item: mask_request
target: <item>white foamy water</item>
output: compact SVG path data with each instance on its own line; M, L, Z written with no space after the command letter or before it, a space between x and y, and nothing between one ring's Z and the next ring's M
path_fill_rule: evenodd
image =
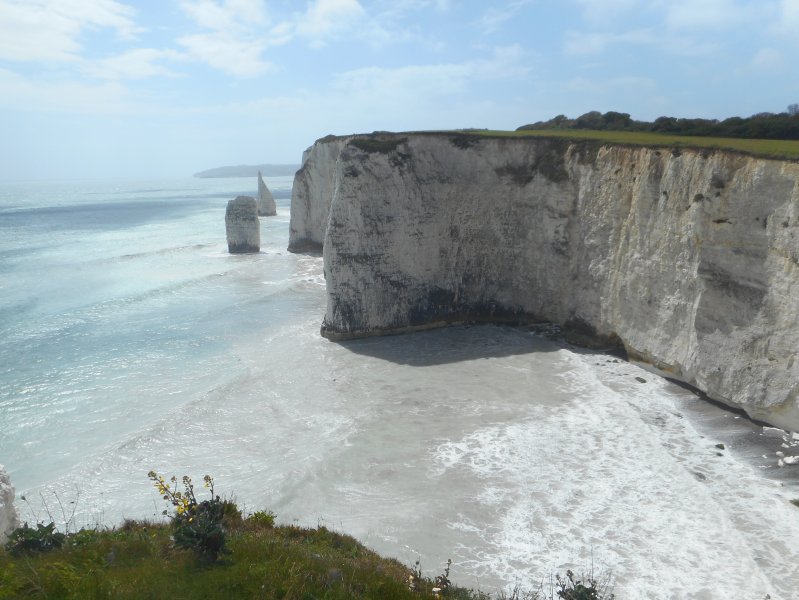
M450 557L454 581L488 590L517 582L534 588L550 573L594 568L614 575L617 598L791 598L799 584L799 510L788 501L799 496L796 471L775 468L779 439L761 437L760 428L628 363L558 345L526 331L503 327L465 327L334 344L318 336L325 303L321 258L287 254L289 177L267 181L277 197L279 215L262 221L263 252L250 256L228 256L224 239L224 204L237 193L254 193L255 181L241 180L5 186L0 197L0 286L0 458L31 505L21 505L23 515L61 514L56 495L69 513L76 501L75 524L115 523L126 517L157 517L164 506L145 476L151 468L167 475L215 475L218 491L232 493L246 509L274 509L281 521L328 527L355 535L369 546L435 574Z

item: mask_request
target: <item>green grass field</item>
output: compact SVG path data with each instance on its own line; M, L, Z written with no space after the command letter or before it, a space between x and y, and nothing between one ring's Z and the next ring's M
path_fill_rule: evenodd
M536 130L510 131L470 130L469 133L494 137L528 137L561 138L577 140L589 140L614 144L674 148L706 148L736 151L759 157L794 160L799 160L799 141L793 140L745 139L670 135L666 134L643 132L576 130Z

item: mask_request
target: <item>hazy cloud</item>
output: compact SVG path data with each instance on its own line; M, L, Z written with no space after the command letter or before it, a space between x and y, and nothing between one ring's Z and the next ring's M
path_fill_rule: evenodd
M386 13L390 12L398 15L402 15L430 8L440 12L448 12L453 6L455 0L380 0L374 3L380 12Z
M744 23L752 17L757 17L758 13L763 11L764 5L762 1L755 3L732 0L670 0L661 3L665 9L665 21L668 26L673 29L703 30L712 29L723 29L735 25Z
M487 34L497 31L503 24L511 19L524 7L532 3L532 0L514 0L500 7L489 7L483 14L480 19L479 24L484 33Z
M82 47L80 37L86 29L113 29L121 38L132 38L138 30L133 19L134 11L130 6L111 0L0 0L0 59L22 62L64 62L79 60Z
M655 81L651 78L646 77L625 76L606 79L591 79L583 77L572 78L565 83L565 89L582 94L590 94L594 95L605 94L614 90L638 90L645 89L650 90L656 87Z
M749 70L760 72L770 70L780 69L784 63L783 56L781 52L773 48L763 48L758 50L749 62L747 66Z
M8 70L0 69L0 107L17 110L93 114L124 113L132 109L127 88L122 84L115 82L96 84L90 84L74 81L40 81L25 77Z
M159 63L166 61L180 61L186 59L185 55L173 50L162 50L147 48L141 48L132 50L122 54L97 61L91 63L84 68L84 72L94 77L106 79L142 79L157 76L179 76L179 74Z
M315 44L323 44L327 38L339 32L349 29L353 23L367 15L358 0L316 0L310 3L305 13L296 18L296 31L298 35L311 39Z
M779 7L779 28L783 31L793 36L795 41L799 35L799 0L780 0Z
M400 23L408 11L418 10L432 3L411 0L378 5L376 14L370 15L358 0L314 0L307 3L305 12L296 12L287 20L276 25L269 36L279 43L287 43L298 39L307 41L312 48L321 48L332 42L342 39L355 39L379 46L400 41L410 41L418 37L403 29Z
M716 54L732 41L730 31L759 24L764 27L777 13L777 3L790 12L790 4L799 4L799 0L657 0L646 3L635 0L575 0L582 8L588 31L567 31L565 37L564 48L566 53L572 55L600 54L622 45L647 45L664 54L682 56L708 56Z
M659 38L652 29L638 29L625 32L584 32L570 31L566 33L565 46L566 53L572 55L588 55L602 53L610 47L616 45L650 45L658 43Z
M271 68L271 63L263 59L262 55L267 45L265 40L258 34L260 29L256 28L267 21L263 3L259 0L183 0L180 5L186 15L194 21L205 32L181 36L176 41L185 49L189 56L219 70L238 77L253 77L261 74Z
M466 90L470 84L492 80L523 77L529 72L529 68L523 61L524 52L520 46L515 46L494 48L491 58L457 63L422 65L412 65L395 68L367 67L344 72L335 79L337 87L354 94L364 94L396 99L410 95L417 96L442 96L460 93Z
M181 0L180 5L184 12L201 27L218 30L228 30L247 29L253 25L261 24L267 20L264 5L261 0L223 0L219 2L212 0Z
M291 43L299 38L309 40L312 46L319 47L352 28L354 24L364 18L366 13L358 0L313 0L307 3L304 12L296 12L281 20L270 21L263 2L259 0L181 0L180 5L186 15L204 31L179 37L177 41L192 57L205 63L214 68L238 77L254 77L271 69L274 65L263 56L267 48Z
M619 14L629 11L638 5L638 0L575 0L582 8L583 18L590 22L599 23L606 23L617 18Z
M257 39L245 39L230 33L219 31L185 36L178 39L178 43L188 51L189 55L204 62L214 68L238 77L253 77L261 74L272 68L272 64L262 58L262 54L266 47L265 43Z
M609 51L614 50L616 46L645 46L657 49L665 55L686 56L706 56L719 52L721 48L720 44L714 41L701 38L695 38L676 32L666 36L658 32L653 28L643 28L621 32L586 32L570 31L566 33L564 48L565 54L574 56L587 55L596 55Z

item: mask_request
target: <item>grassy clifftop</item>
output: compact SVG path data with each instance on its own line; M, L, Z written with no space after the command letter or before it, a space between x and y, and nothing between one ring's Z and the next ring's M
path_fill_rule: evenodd
M453 142L468 148L469 140L477 140L481 138L536 138L584 141L600 144L664 148L678 150L683 149L731 151L755 157L795 161L799 160L799 140L756 139L691 136L646 132L598 130L521 130L513 131L474 129L464 130L422 131L408 132L375 132L371 134L358 134L354 136L328 136L320 141L352 137L354 145L367 152L388 152L410 135L435 136L453 136Z
M759 157L793 160L799 160L799 141L793 140L751 139L677 135L647 132L576 130L529 130L527 131L485 131L475 132L479 135L510 137L530 137L561 138L577 140L588 140L614 144L673 148L729 150Z

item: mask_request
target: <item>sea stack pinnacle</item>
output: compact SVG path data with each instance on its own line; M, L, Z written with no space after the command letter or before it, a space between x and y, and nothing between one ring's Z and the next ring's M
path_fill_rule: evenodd
M256 253L260 251L260 224L258 218L258 208L256 200L250 196L239 196L228 202L225 218L228 248L230 253L236 254L241 253Z
M259 169L258 174L258 216L272 216L276 215L276 204L273 196L266 185Z

